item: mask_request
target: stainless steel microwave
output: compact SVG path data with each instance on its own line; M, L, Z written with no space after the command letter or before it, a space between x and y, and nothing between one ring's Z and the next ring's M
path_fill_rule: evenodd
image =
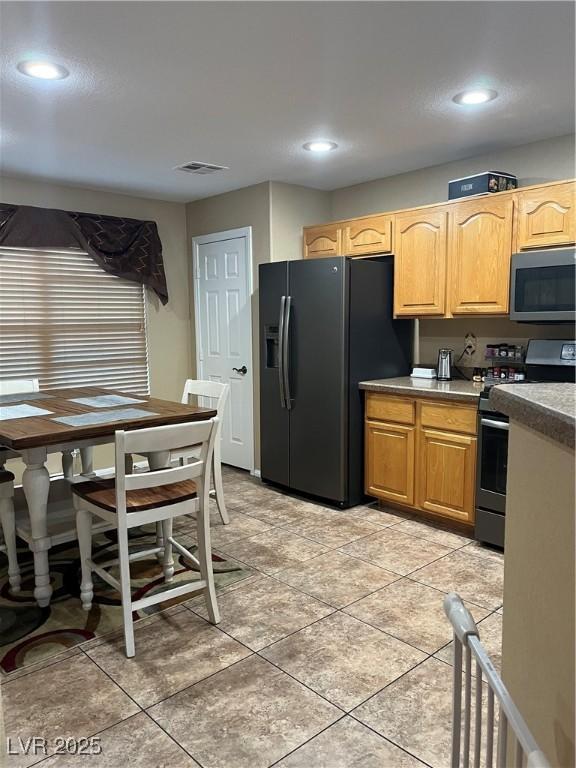
M529 251L512 255L510 291L510 319L518 322L541 323L570 323L576 321L575 293L576 253L574 249Z

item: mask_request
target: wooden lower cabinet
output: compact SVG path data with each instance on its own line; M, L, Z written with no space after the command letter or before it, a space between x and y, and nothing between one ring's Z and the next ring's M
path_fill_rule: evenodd
M368 421L366 425L366 490L370 495L404 504L412 505L414 501L415 432L415 427L389 423Z
M476 405L456 404L437 398L400 398L383 394L367 393L367 406L365 428L365 488L367 495L471 526L475 517L476 433Z
M461 434L442 432L423 428L419 433L418 445L417 504L419 508L467 523L473 523L475 509L474 500L476 452L476 438Z

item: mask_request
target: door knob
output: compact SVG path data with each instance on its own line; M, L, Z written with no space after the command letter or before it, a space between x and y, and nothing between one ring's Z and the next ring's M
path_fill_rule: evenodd
M244 365L240 368L233 367L233 371L234 371L240 374L245 375L247 372L247 367Z

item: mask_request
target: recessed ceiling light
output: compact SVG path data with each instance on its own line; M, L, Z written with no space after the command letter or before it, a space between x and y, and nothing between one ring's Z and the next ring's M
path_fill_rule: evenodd
M479 105L497 98L498 94L495 90L485 89L475 89L462 92L453 97L453 101L458 104L465 105Z
M336 149L338 145L334 142L325 140L316 140L314 141L306 142L303 146L304 149L308 151L319 153L327 152Z
M45 61L31 60L33 61L25 61L18 63L17 68L22 74L33 78L47 80L54 80L63 79L69 76L69 71L61 65Z

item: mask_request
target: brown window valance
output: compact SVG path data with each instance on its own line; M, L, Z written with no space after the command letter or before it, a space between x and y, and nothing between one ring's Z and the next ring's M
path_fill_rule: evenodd
M164 305L168 302L168 294L162 256L162 247L155 222L101 215L5 204L0 204L0 246L18 248L80 248L88 253L106 271L117 276L144 284L153 289Z

